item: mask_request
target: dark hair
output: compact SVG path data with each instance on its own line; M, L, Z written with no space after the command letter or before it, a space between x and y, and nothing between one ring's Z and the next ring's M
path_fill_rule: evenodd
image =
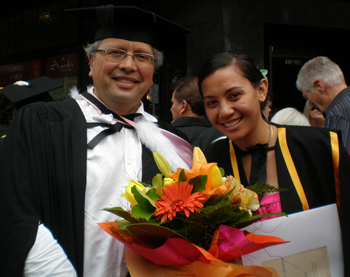
M198 82L201 95L202 95L201 85L204 79L215 72L219 69L232 65L237 65L241 72L243 76L249 80L254 87L259 86L261 79L264 77L253 61L249 56L242 54L236 54L228 52L223 52L225 53L220 53L215 55L204 64L200 70L198 76Z
M249 80L252 85L256 88L259 86L261 81L264 77L260 71L260 70L255 64L252 58L244 54L237 54L229 52L224 52L215 55L204 64L200 70L198 76L198 80L199 90L202 97L203 95L201 85L205 78L217 71L219 69L227 67L231 65L236 65L239 69L244 77ZM268 92L267 96L264 102L261 103L261 110L267 105L268 99L272 100L272 95Z
M202 96L199 92L198 81L197 77L190 76L186 76L179 79L171 85L171 90L175 91L174 98L180 103L184 100L190 105L192 112L200 116L204 116L205 114L205 110Z

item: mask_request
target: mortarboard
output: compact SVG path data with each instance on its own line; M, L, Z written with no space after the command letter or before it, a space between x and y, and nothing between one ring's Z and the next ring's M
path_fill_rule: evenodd
M43 96L47 95L49 91L62 87L62 84L46 76L43 76L38 78L27 81L19 81L12 85L7 86L1 90L1 93L14 104L17 111L21 107L30 103L40 101L42 100Z
M131 41L138 41L146 43L159 50L163 50L165 44L179 39L185 38L185 34L190 33L190 30L176 23L159 16L152 12L147 11L137 7L129 6L120 6L106 5L108 6L103 6L88 8L67 9L65 11L78 17L93 21L97 30L95 33L94 42L101 39L110 38L119 38Z

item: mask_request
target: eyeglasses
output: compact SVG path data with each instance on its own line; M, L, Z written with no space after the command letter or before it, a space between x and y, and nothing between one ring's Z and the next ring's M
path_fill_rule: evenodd
M129 54L125 51L121 49L110 48L107 48L103 49L97 49L92 52L103 52L107 58L111 61L116 62L120 62L125 59L128 55L133 57L134 62L138 65L141 65L154 64L155 57L153 55L144 53L139 53Z

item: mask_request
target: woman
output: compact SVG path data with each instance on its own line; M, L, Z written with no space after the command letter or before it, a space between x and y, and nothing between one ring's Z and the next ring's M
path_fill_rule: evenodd
M310 124L307 118L300 112L296 109L292 107L287 107L280 110L276 113L274 115L271 119L271 122L274 123L282 125L293 125L306 126L310 126Z
M315 108L311 103L311 106L308 100L307 100L305 104L304 110L303 113L304 115L308 120L311 126L316 127L324 127L325 118L324 117L322 113Z
M287 213L292 213L334 203L342 203L340 212L343 234L348 233L349 225L345 209L348 193L350 157L338 139L338 135L326 129L315 128L304 126L284 126L274 125L264 120L261 111L260 105L265 99L268 92L268 82L262 75L250 57L243 55L234 55L230 53L217 54L203 66L199 73L199 85L208 118L214 126L227 137L216 141L202 149L209 162L217 162L219 166L225 168L225 175L234 175L244 186L258 184L263 181L274 186L288 190L280 193L282 210ZM349 244L348 240L344 235L343 240L345 250ZM348 251L344 251L344 259L348 255Z

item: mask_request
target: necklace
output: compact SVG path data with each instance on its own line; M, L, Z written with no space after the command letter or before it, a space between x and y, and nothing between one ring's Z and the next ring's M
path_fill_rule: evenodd
M273 129L271 125L269 124L270 129L269 132L268 149L270 145L271 143L272 138L273 140Z

